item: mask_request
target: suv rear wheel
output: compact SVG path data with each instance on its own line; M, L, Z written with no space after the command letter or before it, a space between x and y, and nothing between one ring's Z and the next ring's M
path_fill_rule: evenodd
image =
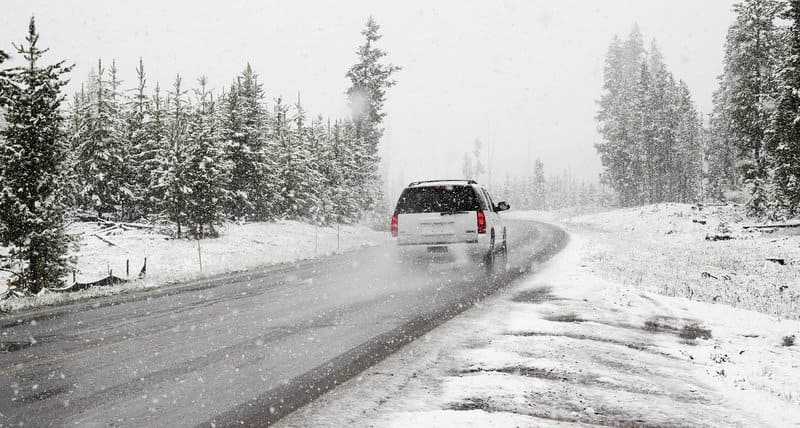
M492 234L490 242L490 250L484 257L484 265L486 274L491 281L502 275L506 272L508 259L507 245L505 237L499 247L496 245L494 234Z
M496 257L494 232L493 231L490 240L490 247L488 253L484 257L484 265L487 275L492 275L495 267Z

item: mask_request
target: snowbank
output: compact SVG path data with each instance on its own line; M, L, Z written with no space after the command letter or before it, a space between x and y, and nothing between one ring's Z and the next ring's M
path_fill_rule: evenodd
M144 279L116 286L95 288L75 293L59 293L47 291L33 298L13 299L0 302L0 311L16 310L37 305L50 304L137 289L156 287L165 283L189 280L227 272L239 271L261 266L296 261L379 243L388 239L386 232L375 232L363 226L340 226L338 235L335 227L318 227L295 221L282 221L271 223L227 224L220 230L221 237L198 241L182 239L170 239L164 235L140 230L117 231L110 235L100 234L105 241L95 236L102 229L94 223L76 223L70 227L70 232L80 236L76 276L78 282L96 281L108 275L110 270L115 276L135 279L147 258L146 275ZM126 261L130 265L126 275Z

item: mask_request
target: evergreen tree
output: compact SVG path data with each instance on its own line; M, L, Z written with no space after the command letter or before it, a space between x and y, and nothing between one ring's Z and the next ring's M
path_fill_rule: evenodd
M177 225L177 238L182 237L182 231L187 219L187 205L192 191L189 174L190 150L188 143L188 108L185 96L187 92L182 86L182 79L178 75L169 94L169 104L166 127L166 139L167 149L162 152L159 161L160 166L157 170L159 174L157 186L163 193L161 204L163 212L168 219Z
M186 182L191 191L186 194L186 220L191 234L196 238L213 237L217 235L216 226L220 225L224 217L224 202L226 195L227 176L228 168L222 157L221 148L217 142L217 131L214 99L207 86L207 78L201 77L198 81L200 88L195 91L197 102L192 111L189 119L187 137L188 154L187 177Z
M105 71L101 61L98 61L98 68L92 76L90 91L91 102L87 114L87 125L84 134L78 137L81 145L78 149L77 171L81 180L79 192L83 208L96 210L98 216L109 215L116 217L119 212L122 199L124 159L123 155L124 149L121 138L121 126L119 83L114 72L111 76L111 80L106 80Z
M332 206L329 189L329 180L333 166L331 160L329 139L324 123L324 118L320 115L313 119L307 131L309 159L309 165L312 175L308 180L310 184L308 188L313 202L308 211L308 217L315 224L327 224L327 215Z
M278 197L281 203L276 208L278 213L281 217L296 218L302 215L302 206L304 202L300 193L303 183L303 162L301 150L297 135L293 133L290 127L289 106L284 103L279 96L275 101L272 118L272 139L275 145L277 156L278 183L279 193ZM301 109L300 115L304 114ZM302 116L299 121L302 123Z
M244 71L233 84L223 102L220 124L226 159L232 166L228 188L232 195L229 211L235 218L241 219L249 216L258 220L266 220L274 217L276 206L281 203L272 197L276 192L275 181L274 155L270 148L267 123L269 119L264 102L264 92L257 75L248 64Z
M672 174L671 182L674 183L671 190L672 194L669 200L686 203L697 200L700 195L700 190L702 183L702 170L701 159L703 135L702 125L700 116L696 110L687 85L680 80L676 92L676 108L677 114L674 126L675 146L670 162Z
M485 167L481 161L482 143L478 138L473 142L472 151L470 152L465 152L462 164L462 173L465 179L470 179L479 180L481 175L485 172Z
M800 215L800 0L790 0L788 10L783 13L782 18L792 21L788 34L788 56L779 74L780 90L777 104L772 121L771 132L768 146L774 166L774 177L775 189L767 189L767 194L773 197L775 206L774 210L788 216L793 217ZM765 176L765 181L771 178Z
M725 136L736 149L741 177L748 186L752 196L747 205L751 214L764 214L769 197L765 194L768 171L768 161L764 147L766 134L776 95L775 71L778 65L781 48L781 36L775 22L782 5L780 0L744 0L733 7L737 15L727 34L723 74L720 78L725 93L717 97L717 101L726 103L716 107L726 120L725 127L717 131Z
M599 131L604 140L596 146L604 168L603 180L617 191L622 206L631 206L640 202L641 157L640 150L636 140L640 124L636 119L636 91L641 75L641 67L644 51L641 35L637 26L631 33L628 39L623 43L616 35L613 39L605 60L603 93L599 101L599 110L597 116Z
M66 191L64 169L68 148L63 128L64 120L60 108L64 98L60 91L67 83L63 76L72 69L62 61L51 65L43 65L39 63L47 49L40 49L38 45L39 35L31 18L26 39L27 45L14 46L26 62L25 66L5 69L0 77L4 82L0 91L0 105L4 105L6 125L0 132L0 223L0 243L8 248L7 255L0 259L0 268L15 273L14 283L35 294L42 288L59 285L70 266L68 251L70 238L66 231ZM15 266L21 266L21 271L13 272Z
M80 191L82 182L78 168L80 149L82 145L82 138L86 133L87 128L89 124L88 114L90 106L90 102L86 93L83 84L80 91L74 94L67 113L66 120L66 136L69 148L66 164L65 172L68 176L67 183L68 206L73 207L81 207Z
M648 66L650 83L649 90L646 96L646 107L650 112L649 133L652 133L652 141L645 143L646 157L647 161L645 167L647 179L648 196L647 201L651 203L672 200L678 200L677 193L677 170L682 167L677 151L675 134L680 123L677 101L677 88L673 76L669 71L654 40L648 52Z
M334 167L334 174L332 175L330 192L332 196L333 207L330 219L331 223L346 223L356 221L364 208L360 201L359 194L362 189L358 187L361 177L359 173L360 165L358 161L357 147L354 143L356 134L355 127L352 122L336 121L330 133L332 163Z
M546 182L544 172L544 164L540 159L536 159L534 163L533 184L534 205L533 208L539 210L547 210L547 202L545 190Z
M112 138L115 148L118 152L118 162L117 169L113 171L115 180L118 185L114 197L116 204L115 215L119 220L132 220L138 217L137 208L141 205L137 202L140 197L135 179L136 166L133 162L134 158L133 148L135 143L132 139L134 131L129 125L134 126L138 124L129 124L126 117L128 115L127 102L121 88L122 83L118 77L118 71L114 60L109 70L110 99L112 119Z
M462 172L463 176L467 179L471 179L475 178L473 162L472 158L468 152L465 152L462 162Z
M722 201L726 192L740 188L741 183L737 169L737 163L739 158L737 149L730 138L731 134L729 108L730 102L728 98L730 94L726 80L720 78L720 87L713 94L713 110L709 118L709 126L706 139L707 143L704 149L704 155L707 165L705 175L705 180L708 184L708 195Z
M318 190L322 182L321 175L317 167L313 150L319 148L315 141L312 130L307 126L305 111L299 99L294 106L293 127L290 138L291 142L290 152L293 159L293 165L294 184L286 187L293 189L291 198L287 197L286 200L293 200L287 205L288 209L285 213L288 217L298 219L306 219L313 217L315 209L319 202Z
M632 161L629 166L627 174L634 187L632 196L634 204L645 204L654 202L653 183L655 179L655 173L652 169L654 164L655 145L657 133L657 125L653 107L650 103L651 85L649 68L647 62L641 62L633 100L635 108L633 117L634 121L633 132L630 138L630 151Z
M357 185L362 191L359 199L365 210L374 210L383 203L379 173L379 143L384 131L382 124L386 114L384 107L386 99L386 90L397 83L392 77L401 68L390 63L385 65L382 61L387 53L376 46L381 37L379 26L371 16L366 23L366 27L361 33L366 41L357 49L358 61L345 74L352 84L347 91L348 98L353 114L353 124L359 175Z
M126 149L123 157L124 161L123 180L128 190L126 201L130 204L123 208L123 218L130 220L144 216L148 212L146 203L147 193L151 183L148 165L152 165L157 153L157 148L150 145L151 140L148 131L149 107L150 100L146 93L146 77L141 57L136 71L137 75L137 84L125 107L124 118L124 135L123 139Z
M147 215L153 215L160 214L164 198L165 187L160 184L163 173L164 161L169 150L167 139L167 125L168 121L167 110L167 103L161 95L160 85L156 83L153 94L145 105L145 116L148 120L144 123L145 145L137 150L137 175L141 183L148 183L143 192L142 211Z
M8 75L6 71L0 69L0 94L6 90L7 85L10 85L11 83L8 79ZM9 59L9 55L4 51L0 49L0 65L4 62ZM0 108L4 108L4 102L7 102L2 98L0 98Z

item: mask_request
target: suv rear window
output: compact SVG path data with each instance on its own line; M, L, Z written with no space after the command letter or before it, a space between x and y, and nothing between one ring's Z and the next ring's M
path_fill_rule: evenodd
M402 193L396 207L397 214L444 212L469 211L476 211L480 209L480 202L473 188L469 186L426 186L406 188Z

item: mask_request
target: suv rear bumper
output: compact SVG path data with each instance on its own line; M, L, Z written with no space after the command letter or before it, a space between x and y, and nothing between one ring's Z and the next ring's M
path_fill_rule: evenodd
M484 256L489 250L489 238L481 239L475 242L449 243L437 244L433 243L427 244L398 244L398 250L401 256L405 258L421 258L439 259L443 258L456 260L461 259L472 259L476 257Z

